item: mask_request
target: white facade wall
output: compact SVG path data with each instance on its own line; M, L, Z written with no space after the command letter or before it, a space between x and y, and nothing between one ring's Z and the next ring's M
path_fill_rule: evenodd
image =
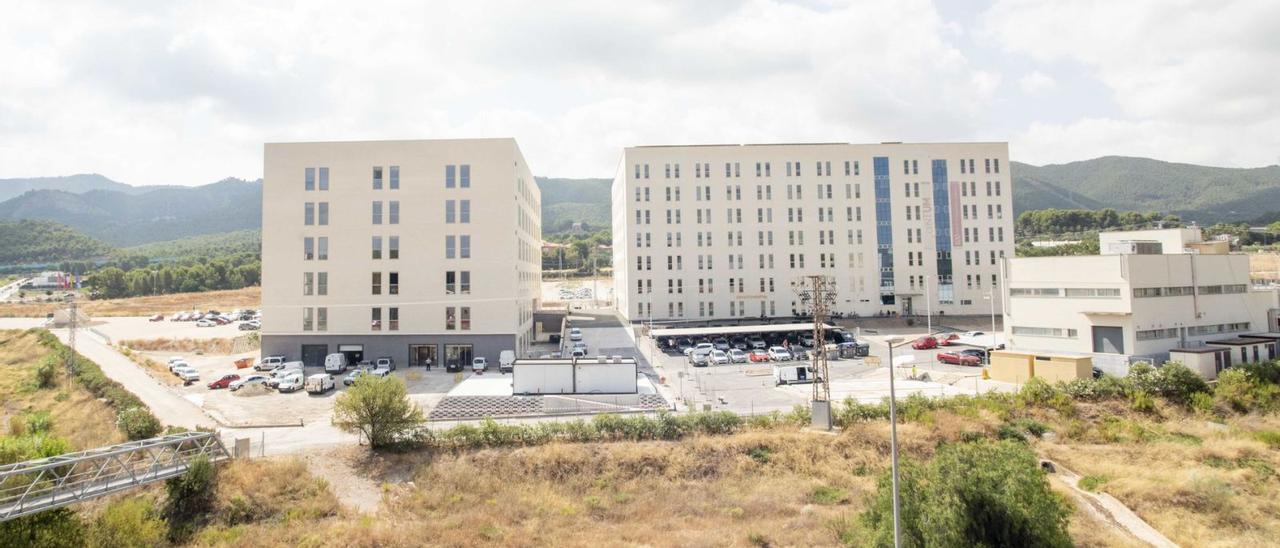
M1004 331L1009 346L1016 349L1087 353L1101 352L1137 356L1163 355L1173 348L1192 346L1242 333L1270 331L1268 312L1277 307L1276 291L1250 289L1247 255L1204 255L1181 253L1155 255L1110 255L1021 258L1008 260L1008 298L1005 311ZM1094 327L1121 328L1123 344L1122 352L1106 352L1095 345ZM1088 292L1099 293L1093 296L1081 295Z
M397 349L410 336L431 334L458 338L499 335L512 337L506 348L523 352L532 338L533 316L540 294L540 191L516 143L510 139L278 143L266 144L263 191L262 282L264 350L268 339L310 342L332 338L352 342L372 341L378 337L396 336ZM446 257L447 238L454 237L454 257ZM374 188L374 169L381 169L381 188ZM469 237L469 257L463 257L462 236ZM381 258L374 258L374 238L380 238ZM373 272L381 275L379 292L374 293ZM374 203L381 204L380 222L374 223ZM398 256L393 259L391 238L398 238ZM314 254L305 257L306 240L311 239ZM454 187L445 186L449 169L453 172ZM395 292L391 291L391 272L399 278ZM447 272L454 272L455 285L447 287ZM398 324L391 324L390 309L397 309ZM320 293L319 273L326 277L324 294ZM463 288L461 272L468 272L469 287ZM381 322L373 322L373 309L380 309ZM462 309L469 311L469 325L463 325ZM319 257L323 237L328 257ZM451 326L446 317L447 309L455 312ZM393 166L399 187L392 189ZM298 350L290 346L285 352L294 357ZM324 326L319 323L320 310L324 310ZM452 200L453 214L445 212ZM463 201L469 206L464 220ZM394 202L398 218L392 219Z
M834 312L867 316L882 313L987 314L991 307L984 294L999 301L999 257L1012 256L1015 242L1007 143L958 143L954 144L816 144L660 146L625 148L613 185L614 282L618 309L628 320L694 320L789 315L805 311L790 285L808 274L832 276L839 289Z

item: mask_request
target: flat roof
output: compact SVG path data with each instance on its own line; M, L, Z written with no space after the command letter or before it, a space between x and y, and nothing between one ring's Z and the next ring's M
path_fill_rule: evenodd
M1208 344L1230 345L1232 346L1251 345L1258 344L1264 340L1260 338L1250 338L1246 336L1242 337L1237 337L1217 340L1205 341Z
M590 356L576 359L570 358L519 358L513 361L513 365L531 365L535 364L544 365L572 365L576 364L580 365L603 364L636 364L636 359L632 357L614 356ZM599 358L605 358L605 361L600 361Z
M1256 334L1244 334L1239 337L1246 338L1251 338L1269 340L1276 341L1280 341L1280 333L1260 333Z
M1209 347L1180 348L1171 349L1170 352L1200 354L1218 352L1224 352L1228 349Z
M965 141L943 142L919 142L884 141L872 143L830 142L792 142L770 143L726 143L686 144L663 144L635 145L625 148L629 149L652 148L682 148L705 147L753 147L776 146L844 146L848 145L863 146L886 145L928 145L932 146L943 145L993 145L1008 144L1008 141Z
M754 325L711 327L654 329L651 334L652 337L693 336L704 335L724 335L758 333L767 333L797 331L810 331L814 328L812 323L792 323L788 324ZM839 327L826 323L826 328L831 331Z

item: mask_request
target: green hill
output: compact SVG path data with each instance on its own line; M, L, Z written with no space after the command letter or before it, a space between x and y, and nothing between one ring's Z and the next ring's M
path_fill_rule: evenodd
M1109 156L1091 160L1042 166L1012 162L1015 213L1033 209L1058 208L1091 208L1110 207L1124 211L1164 211L1204 224L1255 219L1274 212L1280 208L1280 166L1253 168L1226 168L1167 162L1144 158Z
M120 249L120 254L145 256L154 260L179 260L197 257L214 257L234 255L245 253L257 255L261 249L261 230L254 229L223 233L194 236L170 241L156 242Z
M543 235L547 236L568 231L576 221L587 225L589 230L611 227L611 179L595 178L585 179L547 178L538 177L537 180L542 197Z
M20 220L16 221L0 221L0 266L48 263L72 260L86 260L104 256L111 252L111 247L69 227L55 222L36 220Z

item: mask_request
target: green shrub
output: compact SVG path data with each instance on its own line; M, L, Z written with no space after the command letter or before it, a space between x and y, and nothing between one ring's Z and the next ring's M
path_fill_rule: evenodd
M143 548L162 545L165 539L166 524L159 516L150 500L140 497L121 499L110 503L94 521L88 530L89 545L102 547Z
M157 418L145 408L139 407L131 407L119 412L117 418L117 426L125 433L129 440L140 440L155 437L162 431L163 427Z
M811 492L810 499L813 503L825 505L834 505L847 503L850 499L849 493L842 489L830 486L819 486Z
M1156 371L1157 394L1175 403L1182 405L1189 405L1194 394L1208 394L1210 390L1207 384L1201 376L1184 365L1176 362L1169 362Z
M1280 449L1280 431L1268 430L1264 431L1260 431L1255 434L1256 439L1266 444L1274 449Z
M1024 443L1027 441L1024 435L1015 427L1009 424L1002 424L997 430L996 435L997 439L1014 441Z
M906 458L900 468L901 527L904 546L1072 546L1066 527L1071 508L1051 490L1033 454L1025 445L1008 441L948 445L941 448L926 467ZM859 540L865 545L893 546L893 523L891 477L887 474L879 479L877 493L861 518L872 538Z
M1156 407L1154 399L1151 395L1144 391L1135 391L1130 396L1130 406L1132 410L1145 413L1152 413L1156 411Z
M213 509L216 481L216 470L212 463L204 456L199 456L189 462L187 471L182 475L166 480L167 497L162 516L168 524L168 539L178 544L183 542L208 521Z
M405 384L400 378L395 376L379 377L366 375L358 378L354 384L337 397L334 406L333 423L342 431L361 434L374 449L389 448L408 441L425 420L422 411L408 399ZM476 434L483 440L485 435L504 435L494 432Z
M37 388L44 389L51 388L55 386L59 370L61 364L57 362L56 355L51 354L44 357L36 369L34 383Z
M1214 396L1206 392L1196 392L1191 395L1189 403L1191 410L1200 415L1211 415L1214 410Z
M27 434L47 434L51 432L54 426L54 422L49 411L45 410L28 412L23 414L22 419L23 428Z
M1037 438L1041 437L1049 430L1047 426L1033 419L1027 418L1022 418L1014 422L1014 425L1021 430L1026 432Z
M847 427L856 423L878 420L888 420L889 414L887 400L874 404L864 404L852 398L847 398L838 406L834 406L834 422L841 427Z
M1097 475L1088 475L1081 478L1078 484L1081 489L1091 492L1097 492L1099 487L1109 481L1109 477Z

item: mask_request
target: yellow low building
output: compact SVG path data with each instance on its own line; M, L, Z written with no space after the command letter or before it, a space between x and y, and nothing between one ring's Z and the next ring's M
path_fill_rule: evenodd
M991 353L989 369L990 377L994 380L1021 384L1036 376L1047 382L1068 381L1081 378L1090 378L1092 374L1092 357L1086 356L1009 351L996 351Z

